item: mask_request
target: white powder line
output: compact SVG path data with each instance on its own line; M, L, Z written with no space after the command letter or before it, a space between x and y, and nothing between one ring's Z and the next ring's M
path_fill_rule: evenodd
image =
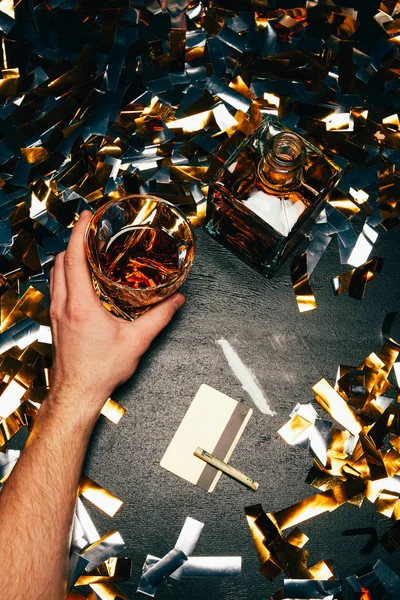
M227 340L220 338L216 343L220 345L223 351L231 370L242 385L243 389L248 393L259 410L264 414L271 416L275 416L276 412L271 409L268 401L265 397L256 378L252 373L248 367L244 364L235 350Z

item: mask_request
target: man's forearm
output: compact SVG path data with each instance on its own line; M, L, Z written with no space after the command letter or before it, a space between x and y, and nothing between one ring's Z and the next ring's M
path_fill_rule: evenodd
M15 468L0 495L0 552L2 572L0 579L0 600L59 600L65 598L68 554L71 527L82 463L91 432L104 403L116 387L127 380L134 372L141 357L156 336L169 322L174 314L184 304L184 297L179 293L153 307L133 322L117 318L103 307L93 288L90 270L85 256L85 232L92 214L85 210L74 226L66 251L57 255L54 268L50 271L51 318L54 353L52 372L53 389L40 410L32 434Z
M96 419L96 415L89 416L70 411L67 397L60 404L55 397L48 397L40 410L33 429L22 455L0 494L0 555L2 559L2 575L0 579L0 599L5 600L57 600L65 598L70 534L80 475L87 444Z

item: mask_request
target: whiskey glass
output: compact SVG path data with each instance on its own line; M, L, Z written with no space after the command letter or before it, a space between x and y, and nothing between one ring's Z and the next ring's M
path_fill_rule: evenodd
M150 195L130 195L115 201L109 201L94 213L87 227L85 239L85 248L91 272L94 289L104 306L115 315L132 321L152 306L173 294L182 284L186 278L193 262L195 251L194 235L188 221L178 208L163 199Z

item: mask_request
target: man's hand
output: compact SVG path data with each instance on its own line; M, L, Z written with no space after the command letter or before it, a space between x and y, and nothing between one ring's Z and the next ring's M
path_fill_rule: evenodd
M71 403L76 404L76 409L84 415L97 417L104 403L116 387L127 380L134 372L141 357L156 336L170 321L174 314L184 303L184 296L178 293L152 308L133 322L126 321L113 315L103 307L92 286L91 276L84 248L84 234L92 213L86 210L81 215L72 232L67 250L57 256L54 268L50 271L50 287L51 303L50 312L55 353L52 381L52 391L46 402L60 404L65 399L71 409Z
M23 453L0 494L0 555L2 559L2 574L0 578L0 600L65 600L67 593L67 577L71 527L76 500L77 489L85 453L92 429L103 405L116 386L127 380L135 370L140 358L155 337L167 324L185 299L180 293L157 305L133 322L127 322L112 315L101 304L94 291L84 249L84 232L91 216L90 212L84 212L73 230L67 251L58 256L50 280L52 326L55 356L51 391L40 409Z

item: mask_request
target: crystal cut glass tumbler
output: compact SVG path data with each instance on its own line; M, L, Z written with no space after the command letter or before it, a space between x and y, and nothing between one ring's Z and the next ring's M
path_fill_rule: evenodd
M187 277L194 258L195 248L194 236L190 224L180 210L165 200L151 195L130 195L118 200L108 202L94 213L86 231L85 248L91 271L94 289L105 307L114 314L129 320L133 320L152 306L173 294L181 285Z

